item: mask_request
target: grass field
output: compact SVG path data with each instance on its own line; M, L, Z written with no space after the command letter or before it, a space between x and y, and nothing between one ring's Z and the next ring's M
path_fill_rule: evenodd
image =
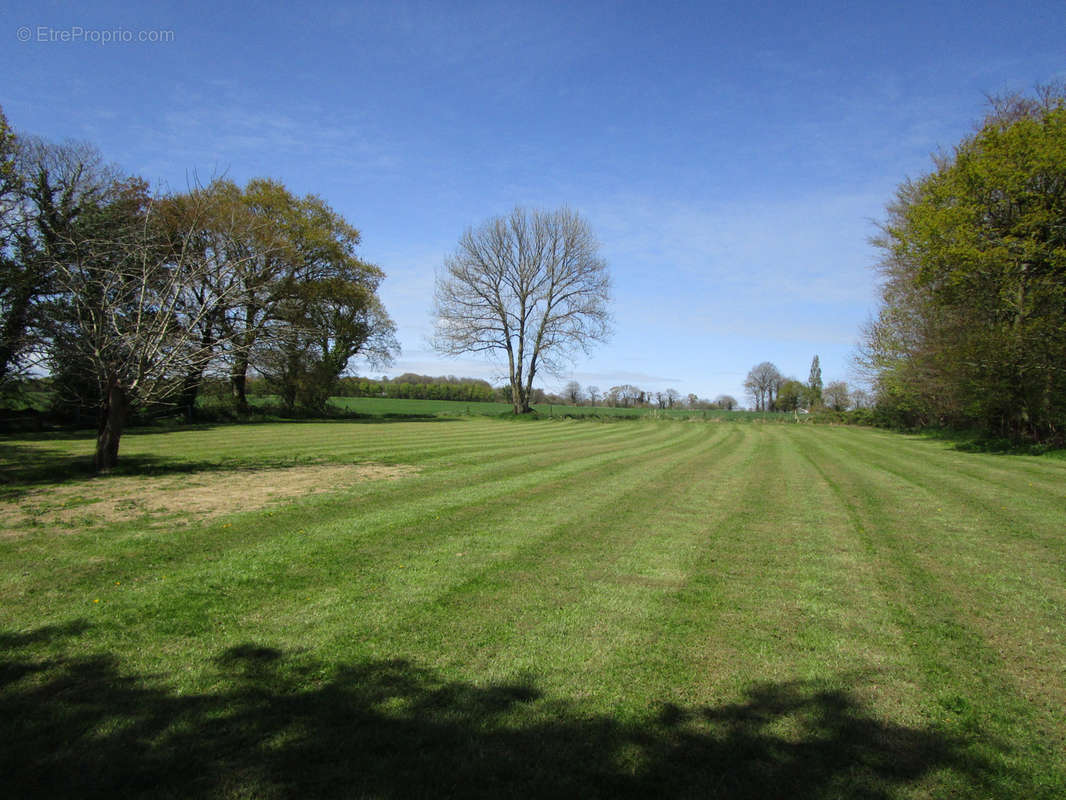
M78 467L92 450L91 438L52 435L0 438L0 756L0 779L7 797L440 797L1063 797L1066 790L1066 461L1057 458L966 453L944 443L849 427L650 421L627 423L444 419L246 425L130 434L123 438L123 467L110 477L88 478Z
M509 403L357 397L332 397L330 403L337 409L364 415L397 417L410 416L499 416L513 413L513 408ZM727 411L716 409L691 409L683 408L663 409L643 407L576 406L543 403L532 406L538 415L544 417L611 417L673 419L727 419L737 421L747 421L773 419L778 420L791 418L785 413L737 411Z

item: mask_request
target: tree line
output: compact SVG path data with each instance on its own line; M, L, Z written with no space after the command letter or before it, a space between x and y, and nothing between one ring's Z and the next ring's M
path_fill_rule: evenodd
M335 391L336 396L369 397L381 397L407 399L445 400L471 402L507 402L509 398L507 389L503 387L496 388L484 380L451 376L435 377L410 373L405 373L391 379L386 377L376 380L351 376L340 379Z
M789 412L827 410L841 412L851 409L869 408L874 400L861 388L849 388L846 382L839 379L823 384L819 355L815 355L812 360L809 376L806 384L793 377L785 377L772 362L762 362L751 369L746 378L744 384L754 410Z
M96 408L99 422L94 466L105 470L116 464L121 435L132 410L166 402L193 414L199 389L207 376L224 375L238 409L247 409L248 376L260 374L289 410L299 405L321 410L355 355L377 364L388 363L398 348L394 327L377 294L384 272L356 255L361 233L316 195L296 196L277 181L256 178L243 187L222 178L181 192L152 191L146 181L107 164L91 145L57 144L14 133L0 110L0 389L10 387L18 378L42 370L51 374L59 405Z
M896 424L908 426L945 425L975 428L989 435L1041 442L1063 442L1066 425L1066 89L1063 85L992 99L988 114L977 129L950 152L937 156L930 174L900 184L875 243L881 252L881 308L864 333L859 359L875 386L879 411Z

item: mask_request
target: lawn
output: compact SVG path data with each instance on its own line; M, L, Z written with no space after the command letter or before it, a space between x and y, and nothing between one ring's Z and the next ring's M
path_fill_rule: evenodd
M133 432L122 439L123 468L101 479L83 473L92 438L55 434L0 438L0 768L5 796L189 797L1062 797L1066 789L1066 459L964 452L949 443L849 427L670 421L609 422L438 417L417 421L375 420L244 425Z

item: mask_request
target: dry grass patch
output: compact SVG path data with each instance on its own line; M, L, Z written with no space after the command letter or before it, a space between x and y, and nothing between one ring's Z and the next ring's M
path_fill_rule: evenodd
M95 526L148 518L149 524L195 523L235 513L256 510L302 496L338 491L364 481L397 479L416 472L413 467L401 465L357 464L353 465L320 465L280 468L193 472L175 476L152 477L102 476L71 484L31 490L15 501L0 502L0 529L15 534L43 527L65 528Z

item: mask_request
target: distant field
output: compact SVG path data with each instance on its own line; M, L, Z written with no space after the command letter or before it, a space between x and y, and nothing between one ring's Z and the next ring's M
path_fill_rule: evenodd
M330 398L330 404L337 409L370 416L498 416L514 411L510 403L356 397L337 397ZM607 407L603 406L572 406L556 404L537 404L533 407L542 416L600 416L676 418L725 419L744 421L760 419L780 420L790 418L788 413L706 410ZM50 395L44 392L26 392L21 401L37 411L47 410L51 401ZM279 398L275 395L253 395L248 397L251 405L278 404ZM208 404L218 403L218 399L209 399Z
M484 415L494 416L513 412L511 404L499 403L379 398L333 397L330 402L336 407L363 414L379 416L443 415L448 416ZM779 413L730 412L718 410L692 410L681 408L672 409L576 406L544 403L533 405L540 416L601 416L674 418L725 419L745 420L758 419L782 419L790 415Z
M123 469L94 479L80 471L92 448L91 436L0 436L0 776L5 796L192 797L934 797L1066 797L1066 463L1062 458L963 453L944 443L851 427L655 421L508 420L445 417L257 424L129 433L122 442Z

